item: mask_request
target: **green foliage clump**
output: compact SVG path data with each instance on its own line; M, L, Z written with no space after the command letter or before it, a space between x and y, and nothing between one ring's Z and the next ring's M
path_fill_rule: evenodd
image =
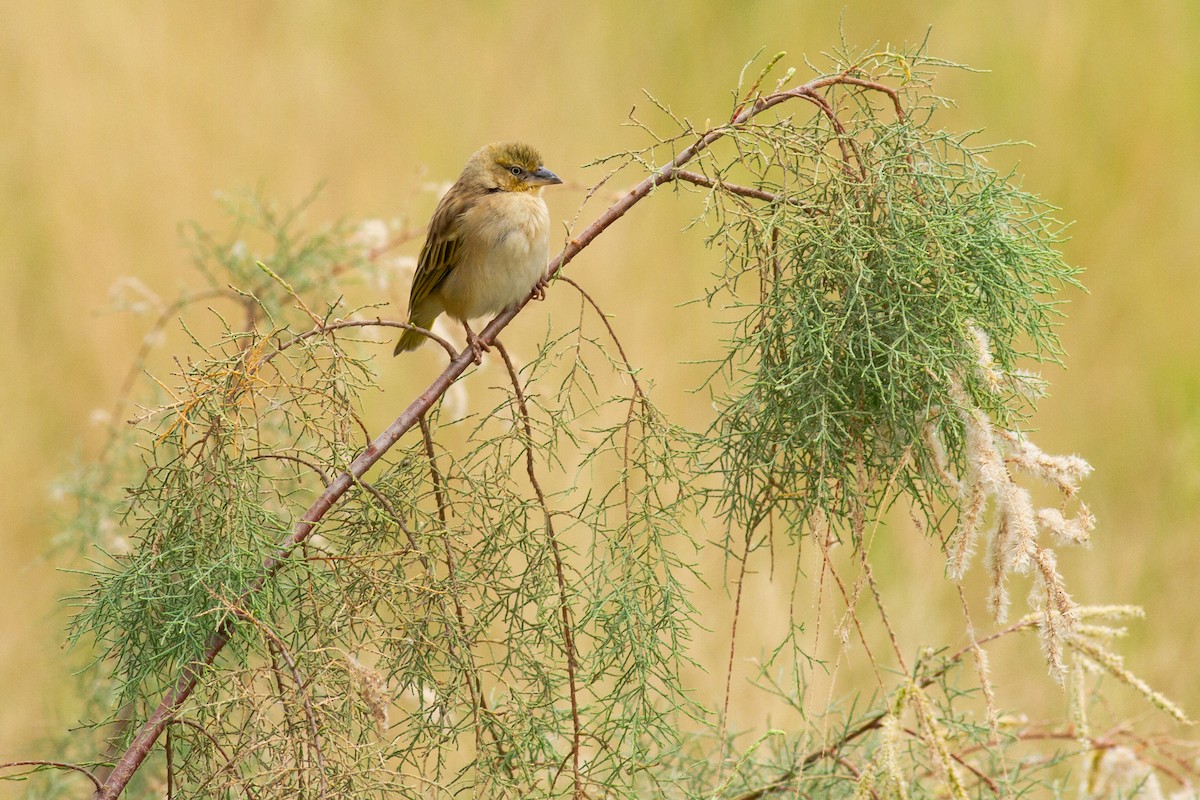
M119 532L101 543L108 551L73 623L73 637L91 640L104 652L119 688L118 703L133 702L173 685L182 667L197 656L230 606L245 602L245 613L270 615L273 593L248 593L267 558L291 528L295 506L310 501L314 494L307 481L316 474L340 469L352 457L359 393L368 378L361 362L343 357L328 341L304 340L285 352L279 350L285 317L296 312L284 304L293 291L259 269L247 273L248 249L241 237L223 245L197 230L195 242L211 284L246 317L233 324L218 316L218 342L207 346L172 379L156 382L158 407L139 417L135 437L123 433L111 443L140 450L140 462L126 458L131 473L107 476L130 487L121 502ZM277 275L299 276L302 283L327 290L333 282L332 267L349 257L342 230L310 235L295 233L296 213L280 216L256 199L230 204L239 221L237 236L257 234L274 246L265 260L277 266ZM311 415L317 408L326 422L318 423ZM169 311L173 313L189 303L186 298ZM224 270L224 280L206 268ZM244 289L230 288L239 276Z
M103 548L73 624L73 639L93 646L113 693L109 731L124 745L159 697L212 648L216 631L231 632L215 667L204 673L184 716L170 726L179 796L204 796L242 786L256 792L428 795L427 783L397 776L425 776L447 789L554 797L569 782L627 786L672 747L678 733L663 710L689 706L678 679L694 614L681 581L689 570L683 523L698 506L689 440L656 410L623 363L606 363L636 389L627 397L602 396L594 370L604 350L580 325L548 340L520 371L509 361L511 383L471 398L474 407L500 396L488 412L445 421L437 410L329 512L299 546L287 541L309 506L369 442L361 396L375 379L357 336L377 323L367 309L344 311L335 279L370 270L371 251L347 245L348 230L301 238L293 229L296 218L256 201L236 208L240 237L254 236L272 250L257 258L241 238L225 243L193 230L203 274L242 312L238 324L218 318L218 336L169 379L155 381L158 405L142 414L131 437L143 456L104 478L128 489L115 530L88 526ZM570 471L621 476L601 493L587 482L562 479ZM112 499L100 492L86 505L86 517Z
M1047 205L986 165L983 149L971 148L964 137L937 130L929 120L938 99L926 94L929 63L918 54L881 59L884 68L869 72L860 57L838 63L830 73L873 83L838 85L815 101L818 109L801 125L792 115L731 130L728 143L702 163L714 186L706 209L719 228L709 241L724 248L726 269L707 299L725 295L743 315L730 331L723 369L729 388L718 390L721 413L712 430L724 482L722 508L740 526L753 527L777 511L800 523L817 511L833 519L876 510L901 488L920 504L929 502L922 485L938 490L937 465L925 444L924 426L935 420L955 466L963 466L963 430L956 413L966 399L1007 425L1022 411L1019 365L1024 358L1057 358L1059 352L1053 327L1059 290L1077 274L1054 247L1063 233ZM996 370L1015 379L1003 387L985 385L975 331L989 338ZM765 203L731 191L729 183L743 184L775 198ZM899 113L878 81L899 83Z

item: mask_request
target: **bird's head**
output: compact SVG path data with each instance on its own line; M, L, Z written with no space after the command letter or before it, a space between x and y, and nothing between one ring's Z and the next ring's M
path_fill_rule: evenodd
M541 157L534 148L519 142L509 142L489 145L474 154L464 170L464 177L478 183L482 189L489 191L526 192L540 192L541 187L562 183L560 178L541 164Z

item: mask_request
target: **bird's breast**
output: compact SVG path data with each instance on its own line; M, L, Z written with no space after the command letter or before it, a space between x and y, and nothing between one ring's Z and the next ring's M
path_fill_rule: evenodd
M456 319L465 320L497 313L519 302L544 275L548 257L549 217L547 208L541 197L532 193L499 192L484 197L464 214L460 222L462 237L461 259L448 277L440 292L447 312Z

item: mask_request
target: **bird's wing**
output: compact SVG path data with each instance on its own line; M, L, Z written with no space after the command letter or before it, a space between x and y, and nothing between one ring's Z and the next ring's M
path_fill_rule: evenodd
M419 256L418 263L410 295L409 308L410 317L421 303L440 287L459 261L462 241L459 219L467 207L463 202L444 201L438 207L431 220L427 237Z

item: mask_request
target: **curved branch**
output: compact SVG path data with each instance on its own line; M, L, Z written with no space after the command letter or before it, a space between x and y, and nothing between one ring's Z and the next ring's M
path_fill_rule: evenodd
M235 769L232 757L224 749L216 736L198 723L190 719L182 717L175 717L168 724L185 726L195 730L207 738L213 746L216 752L225 760L225 764L208 778L205 783L209 782L223 771ZM257 800L257 796L253 792L249 785L243 784L241 788L251 800ZM204 784L199 788L203 788Z
M330 481L327 474L320 466L300 457L288 454L276 453L266 453L252 457L250 461L256 461L270 459L291 461L307 467L317 474L321 481L323 486L328 486Z
M676 170L674 174L677 179L707 188L715 188L739 196L771 202L778 202L782 200L791 203L799 204L794 200L771 193L764 190L730 183L720 180L714 180L702 174L684 170Z
M738 796L735 800L761 800L769 795L783 790L811 766L821 760L836 757L844 747L867 733L880 727L889 713L888 709L872 713L861 720L859 724L843 732L836 740L821 748L810 752L794 766L790 768L774 781ZM1016 632L1032 628L1037 624L1037 616L1030 615L1004 628L965 646L945 658L940 666L916 681L917 688L925 688L933 684L976 647Z
M536 474L533 452L533 433L525 397L517 370L503 345L497 342L496 346L508 371L517 405L519 422L525 432L524 451L527 475L543 513L546 538L552 554L559 597L559 607L568 680L568 691L572 724L572 748L570 753L574 791L573 796L578 798L584 795L581 777L581 748L582 728L580 720L578 696L578 663L563 558L553 520L553 514Z
M25 766L36 768L53 768L78 772L87 777L94 785L98 794L102 789L101 783L91 771L77 764L45 760L29 760L27 761L20 761L0 763L0 768L20 767Z
M459 354L449 342L430 330L408 323L377 318L371 320L340 320L330 323L320 323L310 330L296 335L282 344L275 350L262 359L263 363L268 362L281 352L306 339L340 329L358 327L390 327L408 331L415 331L432 340L444 349L452 360Z
M473 363L473 351L466 349L454 357L444 370L405 410L356 457L347 470L331 482L297 522L293 530L262 563L259 575L231 605L241 608L248 597L256 595L309 536L333 506L427 412ZM709 129L667 163L633 187L574 238L548 263L547 278L552 277L634 206L663 184L675 180L681 167L762 112L798 97L811 101L812 92L834 85L852 85L885 93L899 105L895 90L841 73L815 79L798 87L761 97L735 115L729 123ZM196 688L200 677L234 636L236 616L228 613L210 636L201 654L183 668L174 686L163 697L114 766L98 797L102 800L115 800L152 750L155 742ZM496 316L477 337L485 347L494 343L498 334L517 316L537 291L536 287L525 299Z

